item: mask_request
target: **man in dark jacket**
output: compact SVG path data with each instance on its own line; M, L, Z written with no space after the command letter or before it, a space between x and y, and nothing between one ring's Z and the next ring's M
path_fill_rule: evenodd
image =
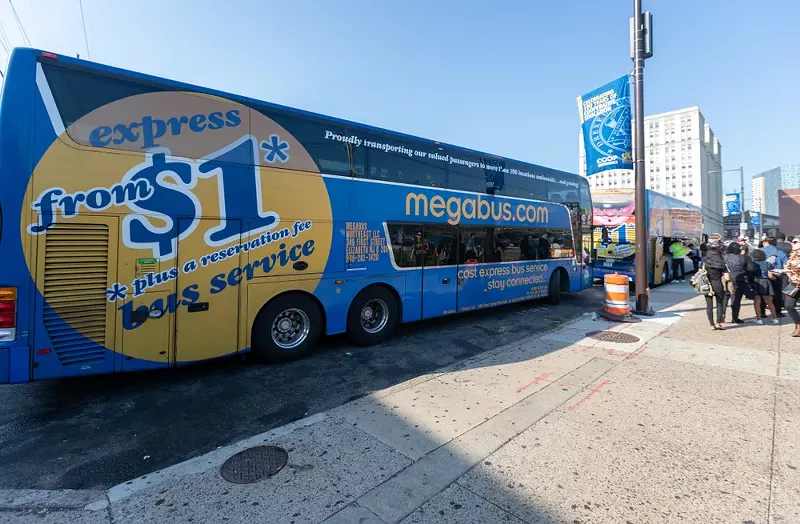
M786 234L778 232L775 237L777 241L776 245L777 249L785 253L787 257L791 254L792 249L792 245L786 241Z
M732 320L736 323L743 323L739 316L742 298L748 294L750 274L755 271L755 266L749 256L741 254L741 247L738 243L734 242L728 245L727 252L724 256L724 260L733 282L735 290L731 306L732 312Z

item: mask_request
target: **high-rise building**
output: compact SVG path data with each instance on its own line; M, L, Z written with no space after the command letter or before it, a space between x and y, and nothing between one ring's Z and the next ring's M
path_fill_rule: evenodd
M779 206L778 191L784 189L800 189L800 164L791 164L774 168L760 174L753 176L751 184L753 199L753 210L772 215L779 215Z
M779 207L779 214L780 230L789 235L800 236L800 189L783 189L778 191Z
M722 180L721 145L697 106L645 117L645 179L647 188L675 197L703 208L705 229L706 234L723 233L722 192ZM634 188L634 174L632 170L615 169L589 176L590 188L598 190L628 188ZM582 135L579 139L579 168L581 176L586 176L586 163Z

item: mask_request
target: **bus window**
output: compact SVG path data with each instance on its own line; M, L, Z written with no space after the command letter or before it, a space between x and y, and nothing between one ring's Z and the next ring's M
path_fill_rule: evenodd
M366 155L363 146L359 147L353 141L344 141L354 137L363 142L363 133L356 129L347 127L320 122L311 117L290 115L268 108L262 108L259 110L277 122L302 143L305 148L317 164L321 173L343 176L363 177L365 160Z
M420 146L404 142L390 135L369 134L364 142L367 152L369 168L366 177L370 179L443 188L446 184L447 169L443 162L416 155L415 150Z
M450 166L448 170L448 188L463 191L472 191L480 193L485 193L487 188L485 175L482 170L476 169L471 169L464 166L460 166L456 169L453 168L456 166Z
M428 245L423 238L423 228L421 224L417 225L408 225L390 224L388 227L392 245L392 251L395 263L399 267L421 267L428 249Z
M529 241L528 229L522 228L495 228L495 247L501 252L500 261L505 262L512 262L524 260L531 260L531 247Z
M454 227L446 226L426 225L424 229L425 237L425 243L427 246L426 254L424 262L425 266L436 266L455 265L457 256L457 238L458 230Z
M65 128L67 128L79 119L94 110L112 102L128 97L145 93L166 90L153 84L134 81L99 74L95 72L85 72L77 69L64 67L44 61L41 65Z
M447 169L448 173L447 187L451 189L466 191L472 191L480 193L485 193L487 188L486 175L483 169L469 165L454 163L450 163ZM448 151L450 156L478 164L480 164L481 159L466 152L458 151Z
M460 231L459 256L458 260L460 264L475 264L487 262L491 262L492 258L486 255L487 242L485 242L487 235L487 231L485 228L469 227L462 227Z

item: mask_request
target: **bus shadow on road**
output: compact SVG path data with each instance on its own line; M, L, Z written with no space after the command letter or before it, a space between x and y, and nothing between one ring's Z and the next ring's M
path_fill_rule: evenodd
M260 364L253 357L218 360L170 370L58 380L12 387L3 391L5 407L1 411L9 435L14 434L15 447L0 446L0 461L7 465L0 474L0 488L104 488L202 454L217 448L422 376L551 329L598 306L601 294L590 290L564 298L559 306L534 301L401 326L391 341L369 348L352 345L345 336L325 338L318 352L304 360L278 365Z

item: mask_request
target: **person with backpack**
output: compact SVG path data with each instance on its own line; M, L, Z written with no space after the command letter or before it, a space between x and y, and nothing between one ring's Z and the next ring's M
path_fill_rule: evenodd
M726 307L725 302L725 291L722 280L726 267L720 246L709 246L702 266L691 280L696 291L704 295L706 303L706 309L707 317L713 330L720 330L724 329L722 325ZM714 301L717 307L716 316L714 314Z
M773 324L779 324L776 309L772 299L772 287L771 280L775 278L775 274L771 272L774 269L768 261L764 251L757 249L752 252L752 258L754 263L758 269L753 280L753 287L755 296L754 303L754 307L756 315L756 324L763 325L761 306L762 302L765 302L771 314Z
M734 291L731 305L732 317L732 322L739 324L744 323L740 318L741 301L744 296L750 299L754 298L750 282L752 276L757 269L752 260L748 255L742 254L741 246L737 242L732 242L727 247L724 259L732 282L734 286Z

